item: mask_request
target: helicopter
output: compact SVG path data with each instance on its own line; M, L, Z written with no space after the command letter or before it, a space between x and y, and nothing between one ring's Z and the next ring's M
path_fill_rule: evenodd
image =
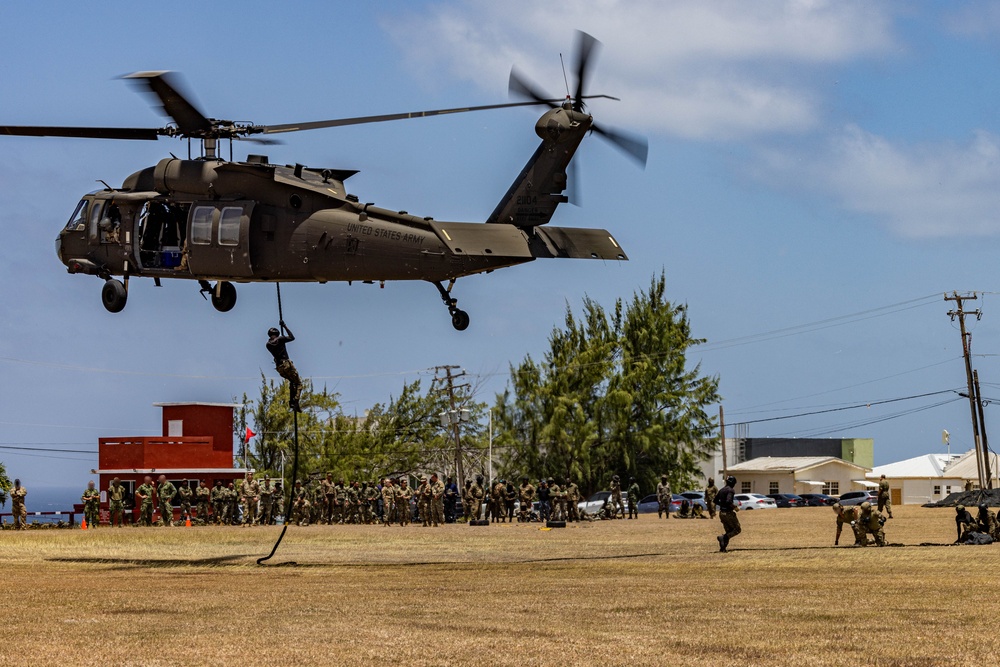
M579 31L576 52L576 91L559 100L546 95L512 68L508 90L523 101L478 106L276 125L260 125L206 117L183 93L174 72L144 71L122 77L153 97L170 122L162 128L0 126L0 135L74 137L127 140L187 139L188 159L171 156L128 176L119 188L108 186L83 196L56 240L57 256L71 274L95 275L103 280L102 303L110 313L124 310L131 278L182 279L197 281L203 294L220 313L232 310L238 297L234 283L357 281L384 286L386 281L421 280L435 285L457 331L467 330L471 319L451 293L457 279L544 258L629 259L616 240L607 230L547 226L559 204L567 202L568 167L586 134L596 133L645 166L648 148L645 140L596 124L584 105L586 100L613 96L585 94L586 80L598 40ZM533 105L549 106L534 126L541 143L485 222L444 222L378 207L346 191L345 183L356 170L273 164L266 155L250 154L244 162L232 161L232 141L275 144L269 136L298 131ZM229 161L219 156L220 143L229 141ZM201 144L196 158L191 155L191 140Z

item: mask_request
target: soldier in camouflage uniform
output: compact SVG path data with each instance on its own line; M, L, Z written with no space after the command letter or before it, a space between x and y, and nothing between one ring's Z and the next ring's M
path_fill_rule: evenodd
M535 488L530 482L528 476L523 476L521 480L521 484L519 488L519 506L518 521L525 522L529 521L533 512L533 505L535 494Z
M382 519L383 525L388 526L395 520L395 491L392 479L384 477L381 490L382 508Z
M26 529L26 510L25 499L27 492L25 487L21 486L19 479L14 479L14 486L9 493L12 505L13 525L15 530L22 530Z
M190 487L190 482L185 480L177 490L177 495L179 498L180 511L182 520L189 520L191 517L191 507L194 494Z
M225 513L225 489L222 484L221 480L216 480L215 485L211 492L211 498L213 505L213 515L214 523L218 525L223 524Z
M331 516L336 508L335 500L327 501L326 488L322 482L309 481L304 488L307 496L310 500L311 506L310 511L311 523L318 525L329 525ZM334 489L334 498L336 497L336 493ZM335 485L329 488L335 489Z
M883 473L880 478L878 489L878 495L877 499L878 505L877 510L881 513L884 509L888 515L889 519L893 518L892 513L890 489L890 486Z
M157 487L157 496L161 517L161 521L162 525L168 527L173 525L173 507L172 502L177 492L173 484L167 480L165 475L160 475Z
M547 480L543 478L539 480L538 487L536 493L539 505L539 517L541 521L546 521L550 518L551 512L551 495Z
M276 481L274 484L274 489L272 497L272 523L275 521L277 516L282 516L283 522L288 520L288 517L285 513L285 503L283 491L283 486L281 481Z
M564 488L566 511L566 516L567 520L577 522L580 520L578 503L583 499L582 495L577 484L568 477L565 479L566 484Z
M998 529L1000 529L994 512L990 511L985 503L978 506L978 514L977 518L978 524L978 532L987 534L997 540L998 534Z
M235 525L239 517L239 494L235 487L235 483L230 481L225 489L225 502L226 506L225 515L225 523L228 525Z
M429 526L430 520L430 507L431 493L429 483L426 477L422 475L419 479L418 487L415 490L417 505L418 516L422 523L423 528Z
M719 509L719 516L725 533L717 537L720 547L720 552L727 552L730 540L742 532L737 513L739 509L738 504L734 501L736 478L730 474L725 480L726 485L720 490L715 499Z
M837 526L835 540L835 546L839 545L839 539L841 535L844 523L848 523L855 535L855 545L860 545L867 539L864 533L860 529L860 510L855 506L844 507L838 501L832 507L837 516Z
M957 538L955 544L964 541L969 534L978 531L978 523L966 509L963 504L956 505L956 516Z
M345 511L347 515L345 522L356 523L361 523L363 496L361 491L359 482L353 481L346 491L347 495L347 505Z
M638 519L638 505L640 498L640 489L635 477L630 477L630 485L627 491L629 519Z
M211 489L206 485L207 480L202 480L196 488L195 493L197 517L203 523L207 524L209 520L209 507L211 503Z
M145 475L144 483L137 488L136 493L140 508L140 525L149 527L152 526L153 508L153 498L154 490L151 477Z
M337 497L337 492L332 473L327 473L325 479L320 483L322 490L321 495L314 499L322 501L322 518L321 523L333 523Z
M247 472L241 488L241 495L243 503L243 526L249 526L255 525L259 507L259 485L254 479L252 473Z
M396 500L396 505L401 525L408 526L412 520L412 510L411 501L414 495L414 490L409 486L407 477L401 478L399 487L397 487Z
M430 517L433 528L445 523L444 510L444 502L445 486L444 482L439 479L436 473L433 473L429 481L430 495Z
M370 525L374 523L377 513L378 501L380 494L375 481L370 481L365 484L363 491L363 497L364 503L362 507L363 511L363 519L364 523Z
M93 481L89 481L87 487L81 497L84 507L84 517L88 528L97 528L99 524L99 515L100 493L96 488Z
M108 496L110 515L110 526L115 526L122 527L124 523L124 500L126 489L121 483L119 478L115 477L109 486L107 495Z
M499 479L494 485L490 493L490 514L493 521L497 521L504 522L505 520L503 509L503 500L506 489L506 485L505 480Z
M469 492L470 498L470 509L469 516L478 521L481 519L482 507L482 502L485 492L483 486L484 479L482 475L477 475L475 483L471 485Z
M707 484L704 490L704 499L710 518L714 519L716 511L715 508L715 496L717 495L718 491L715 486L713 478L708 478Z
M296 480L292 495L294 499L293 504L291 521L293 525L308 526L310 522L310 508L311 504L309 500L307 491L303 488L301 480Z
M619 475L613 475L610 487L613 510L615 518L621 517L624 518L626 513L622 497L621 485Z
M265 475L263 481L259 486L260 510L256 521L261 525L269 526L273 524L273 512L274 488L268 475Z
M551 515L551 520L565 520L565 495L561 488L556 484L554 478L550 478L548 482L552 508Z
M658 513L658 518L670 518L670 506L672 499L672 494L667 474L662 474L660 482L657 487Z
M861 528L864 539L863 547L868 545L867 535L870 534L874 537L875 544L880 547L886 545L884 531L883 527L884 519L879 512L872 507L871 503L866 501L860 504L861 511L861 515L858 525Z

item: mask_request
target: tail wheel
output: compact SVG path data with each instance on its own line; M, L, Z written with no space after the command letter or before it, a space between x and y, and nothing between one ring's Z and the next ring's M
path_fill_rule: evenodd
M212 292L211 301L216 310L220 312L228 312L235 306L237 299L237 294L236 289L230 282L220 282Z
M107 311L114 313L121 312L125 307L127 300L127 291L124 285L121 281L114 279L110 279L105 281L102 291L102 302Z

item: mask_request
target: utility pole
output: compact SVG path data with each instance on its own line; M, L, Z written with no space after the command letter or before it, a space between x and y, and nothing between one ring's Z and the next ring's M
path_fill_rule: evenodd
M724 413L723 406L720 404L719 411L720 435L720 440L722 452L723 475L723 479L728 476L728 471L726 447Z
M968 394L977 460L977 470L981 489L987 488L987 484L992 481L985 477L984 459L986 458L980 433L980 426L973 372L971 364L971 335L966 331L965 320L966 315L974 315L978 321L982 315L981 310L968 311L964 310L964 302L978 299L975 293L963 296L954 291L951 296L945 295L943 300L956 302L956 308L947 313L953 322L957 317L959 322L963 348L963 355L966 369Z
M454 373L461 367L452 365L434 367L437 373L444 373L444 377L440 377L436 379L446 383L446 390L448 394L450 409L447 413L452 430L455 443L455 461L456 479L459 489L464 489L464 475L461 442L461 422L468 420L467 411L460 410L457 404L455 390L461 388L470 386L466 384L456 385L455 380L465 376L466 372ZM445 423L444 416L441 424Z
M981 432L982 449L984 454L983 461L987 489L992 489L992 473L991 468L990 453L984 416L983 403L981 394L978 370L973 370L974 385L978 416Z

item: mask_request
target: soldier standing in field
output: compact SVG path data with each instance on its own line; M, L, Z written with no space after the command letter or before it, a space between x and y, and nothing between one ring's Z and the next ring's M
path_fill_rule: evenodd
M322 500L323 507L321 512L322 516L320 523L333 523L335 506L336 506L337 494L336 488L332 473L327 472L325 479L320 484L323 493L318 497Z
M890 486L883 473L880 478L878 490L878 512L886 511L889 519L893 518L892 515L891 499L890 494Z
M638 505L640 498L640 489L635 477L630 477L630 485L627 491L629 519L638 519Z
M428 480L424 475L419 478L419 485L415 492L417 499L417 504L418 514L424 528L430 526L430 503L432 494Z
M568 477L565 480L565 485L564 489L566 506L567 520L575 522L580 522L578 503L583 499L577 484Z
M672 494L667 474L662 474L660 482L657 487L658 513L659 518L669 518L670 505L672 500Z
M395 490L393 486L393 481L389 478L384 478L381 493L383 509L383 525L388 526L394 521L395 508Z
M565 520L564 510L565 506L565 495L561 488L556 483L554 478L549 478L548 482L548 486L551 502L551 511L550 515L552 520Z
M260 509L258 517L258 523L262 525L273 525L273 510L274 488L268 475L264 475L263 484L259 484Z
M167 480L165 475L160 475L157 490L157 499L158 499L162 525L168 527L173 525L173 507L172 502L177 492L175 486Z
M857 507L853 506L845 507L839 503L835 503L832 507L837 516L837 526L835 538L835 546L839 545L839 540L845 523L849 524L855 536L855 545L861 545L862 539L867 540L865 534L861 532L859 523L860 519L860 513Z
M708 478L707 484L704 490L704 499L710 518L714 519L716 514L715 503L715 498L719 490L715 486L713 478Z
M124 522L124 506L125 488L121 483L119 478L115 477L109 486L108 493L110 526L122 527Z
M717 537L721 552L727 552L730 540L741 533L741 527L737 514L738 508L734 501L734 489L737 479L731 475L725 479L726 484L718 493L715 500L719 510L719 514L725 533Z
M437 527L445 522L444 511L444 503L445 485L438 477L436 473L431 475L429 486L431 491L430 502L430 508L432 527Z
M216 480L215 485L211 492L211 498L213 505L213 518L215 524L220 525L224 522L226 499L225 489L222 484L222 480Z
M87 487L81 497L84 507L84 517L88 528L97 528L99 524L99 515L100 493L95 487L94 481L89 481Z
M243 526L251 526L256 524L256 519L259 507L259 486L253 477L253 473L247 472L241 488L241 493L243 501Z
M279 324L281 330L272 327L268 331L268 340L266 347L273 357L276 369L280 376L289 381L289 406L295 412L301 412L299 403L301 386L301 380L295 367L288 355L285 344L295 340L294 336L282 320Z
M547 480L540 479L537 491L537 495L539 504L539 517L541 521L547 521L551 514L551 495Z
M136 492L136 496L139 501L140 511L140 525L148 527L152 526L153 506L153 498L154 490L151 476L145 476L143 484L139 486Z
M413 498L413 491L408 484L408 480L405 476L400 479L400 483L396 490L395 504L398 515L398 520L401 526L408 526L412 519L411 499Z
M202 523L208 523L209 517L209 506L211 502L211 491L206 484L206 480L202 480L196 488L195 493L197 517Z
M470 499L471 511L470 516L477 520L481 520L482 504L485 492L483 487L484 479L483 475L477 475L476 480L470 490Z
M227 525L235 525L239 512L239 496L235 488L234 482L230 481L224 489L224 523Z
M190 481L184 481L177 490L177 495L179 498L180 511L182 520L190 519L191 515L191 507L194 494L190 487Z
M291 521L294 525L304 526L308 526L310 521L310 504L307 491L303 488L301 480L296 480L292 493L293 501Z

